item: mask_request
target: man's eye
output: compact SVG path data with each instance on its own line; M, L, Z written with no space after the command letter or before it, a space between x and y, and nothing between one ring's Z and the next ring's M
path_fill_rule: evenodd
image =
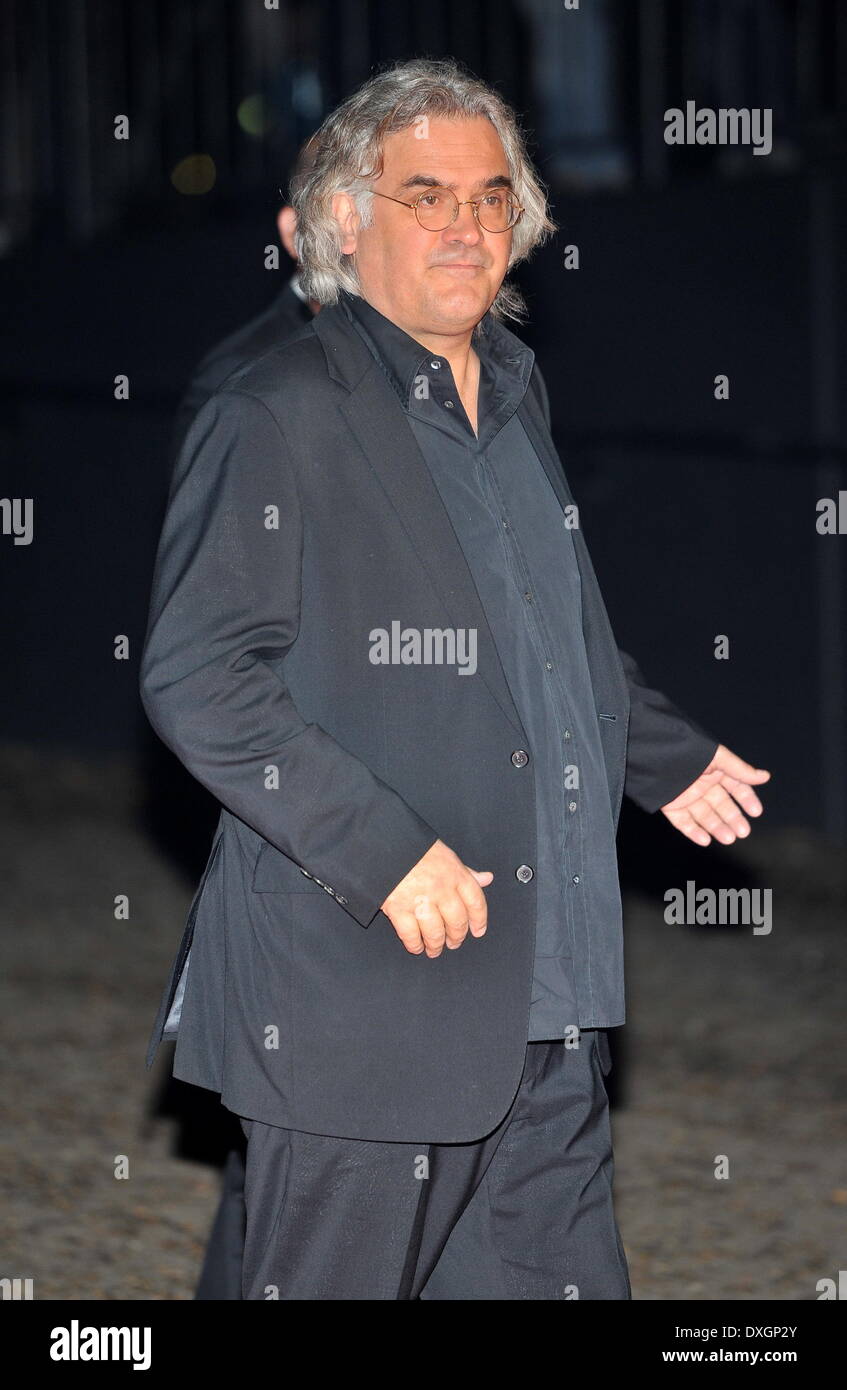
M492 192L485 199L485 203L490 207L501 207L506 200L506 194L503 192Z
M437 206L443 196L438 193L429 193L422 196L419 201L424 205L430 207Z

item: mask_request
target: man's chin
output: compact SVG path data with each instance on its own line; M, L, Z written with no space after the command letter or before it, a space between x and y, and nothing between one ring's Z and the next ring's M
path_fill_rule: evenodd
M492 293L490 284L486 284L485 288L468 285L434 296L433 307L441 321L457 330L475 325L485 315L496 295L496 290Z

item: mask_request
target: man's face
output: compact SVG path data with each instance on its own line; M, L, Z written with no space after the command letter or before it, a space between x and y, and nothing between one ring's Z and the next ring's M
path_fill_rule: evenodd
M364 299L414 337L440 336L451 337L468 334L489 308L506 274L513 232L489 233L479 226L469 202L460 207L456 220L443 231L422 229L412 209L380 197L373 199L373 225L350 232L343 249L354 252ZM429 180L452 188L458 200L484 196L493 181L511 188L506 158L494 126L484 117L430 120L425 138L416 138L416 126L391 135L385 140L383 173L371 186L377 191L408 203L426 191Z

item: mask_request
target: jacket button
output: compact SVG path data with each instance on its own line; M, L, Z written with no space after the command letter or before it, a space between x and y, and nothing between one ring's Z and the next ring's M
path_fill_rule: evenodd
M512 752L511 757L512 764L516 767L522 767L526 765L529 759L528 754L525 750L519 749Z
M524 882L530 881L534 876L534 871L530 865L522 864L516 869L515 874L519 881Z

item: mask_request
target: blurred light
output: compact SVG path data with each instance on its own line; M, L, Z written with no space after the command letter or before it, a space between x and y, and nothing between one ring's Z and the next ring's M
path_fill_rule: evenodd
M247 134L258 137L266 133L273 126L273 114L262 94L253 94L243 99L237 109L237 120L240 126Z
M304 70L295 74L292 81L292 104L294 108L304 119L311 120L317 123L323 114L323 101L320 83L317 73L312 70Z
M214 187L216 180L216 167L212 158L205 154L195 154L184 157L174 168L171 174L171 181L178 192L189 196L206 194Z

